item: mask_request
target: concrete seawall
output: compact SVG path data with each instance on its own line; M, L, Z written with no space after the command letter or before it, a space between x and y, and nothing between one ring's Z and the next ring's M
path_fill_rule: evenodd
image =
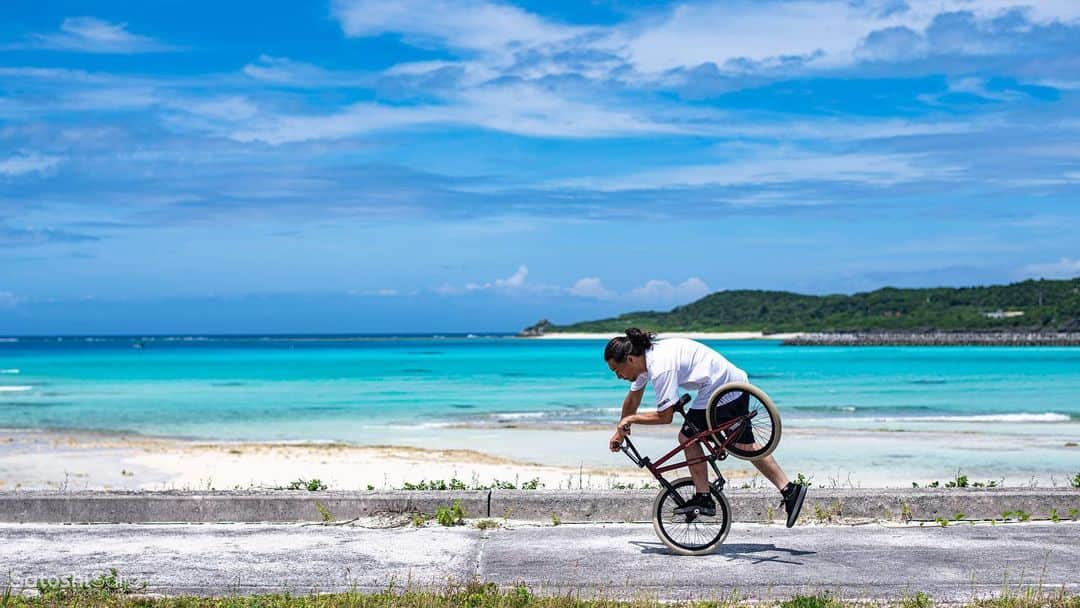
M0 493L0 522L20 523L289 522L343 521L386 514L413 513L433 514L459 500L468 518L484 517L547 522L649 522L656 490L597 490L583 491L553 490L519 491L478 491L306 492L302 491L130 492L63 492L20 491ZM807 522L883 520L908 521L1015 519L1080 519L1080 489L1063 488L923 489L813 489L809 492L800 521ZM731 490L726 492L735 522L779 521L785 516L775 490Z
M847 332L836 333L807 333L789 337L783 340L783 345L804 346L876 346L887 345L942 346L1080 346L1080 332L1058 333L1042 332Z

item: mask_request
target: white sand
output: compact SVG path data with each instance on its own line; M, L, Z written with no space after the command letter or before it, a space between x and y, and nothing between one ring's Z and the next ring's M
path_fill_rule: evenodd
M747 331L743 332L662 332L657 335L658 339L673 338L677 337L698 340L753 340L757 339L784 340L803 335L800 333L785 333L765 334L761 332L754 332ZM620 333L592 333L579 332L575 333L557 333L545 334L536 338L543 339L568 340L607 340L624 334Z
M537 478L547 488L606 488L618 483L639 483L653 479L641 469L553 466L522 462L465 449L428 449L405 446L359 446L339 444L295 444L235 442L207 442L74 432L0 431L0 490L25 489L168 489L219 490L282 487L298 479L319 479L331 489L354 490L400 488L406 482L458 479L469 485L490 485L496 480L523 483ZM620 462L612 455L612 463Z
M214 442L73 431L24 431L0 429L0 491L18 489L161 489L224 490L285 486L298 479L319 479L331 489L352 490L400 488L406 482L459 479L467 484L492 484L495 480L523 482L538 478L545 488L608 488L620 484L653 482L648 472L635 467L621 453L610 453L605 447L611 430L600 426L573 430L454 428L395 435L395 446L298 443ZM994 480L1005 486L1064 486L1077 472L1079 423L1056 423L1053 433L1019 434L1023 426L1008 427L1004 435L971 429L961 430L786 427L775 457L791 478L802 472L818 487L911 487L912 482L946 481L960 472L974 481ZM633 433L641 453L656 459L674 447L675 428L638 426ZM719 466L734 487L768 487L750 463L730 457ZM684 469L669 475L686 475Z

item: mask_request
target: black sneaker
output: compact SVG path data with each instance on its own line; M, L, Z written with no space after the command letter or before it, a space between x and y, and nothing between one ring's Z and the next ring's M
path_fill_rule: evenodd
M696 494L681 507L674 508L674 513L679 515L694 514L705 516L715 516L716 512L716 504L710 495L706 494Z
M787 512L787 520L786 525L789 529L794 525L797 519L807 492L807 486L799 484L789 484L782 493L783 498L781 503Z

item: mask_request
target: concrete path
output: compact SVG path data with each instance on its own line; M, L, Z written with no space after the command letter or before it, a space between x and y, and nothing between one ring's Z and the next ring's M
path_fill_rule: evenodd
M551 594L572 590L582 595L627 598L643 595L664 600L739 596L754 599L783 599L798 593L834 592L845 598L895 598L921 591L940 601L962 601L1037 585L1080 595L1080 523L914 525L800 526L790 530L778 525L735 524L720 552L702 558L670 555L647 524L582 524L550 526L511 522L508 527L480 531L474 527L377 528L284 524L102 524L96 525L0 524L0 569L17 589L31 589L40 577L90 579L115 567L122 577L148 582L147 592L213 594L289 591L383 590L389 586L445 586L448 581L480 580L508 586L523 582L536 593Z

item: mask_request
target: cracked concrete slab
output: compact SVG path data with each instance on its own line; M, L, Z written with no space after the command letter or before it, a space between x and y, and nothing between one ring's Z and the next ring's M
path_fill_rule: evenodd
M443 589L449 583L475 579L507 586L523 583L537 593L628 598L644 596L665 600L722 598L783 599L797 593L832 592L851 599L896 598L922 591L940 602L962 601L1041 584L1043 588L1080 594L1080 523L915 525L799 526L789 530L783 526L737 523L719 552L703 557L674 556L657 540L649 524L580 524L553 526L510 521L500 528L481 530L474 527L368 528L355 525L323 526L288 524L102 524L98 525L0 524L0 572L8 573L16 589L33 589L36 578L73 576L84 581L115 567L123 577L148 582L148 592L217 595L233 593L383 590L392 585Z

